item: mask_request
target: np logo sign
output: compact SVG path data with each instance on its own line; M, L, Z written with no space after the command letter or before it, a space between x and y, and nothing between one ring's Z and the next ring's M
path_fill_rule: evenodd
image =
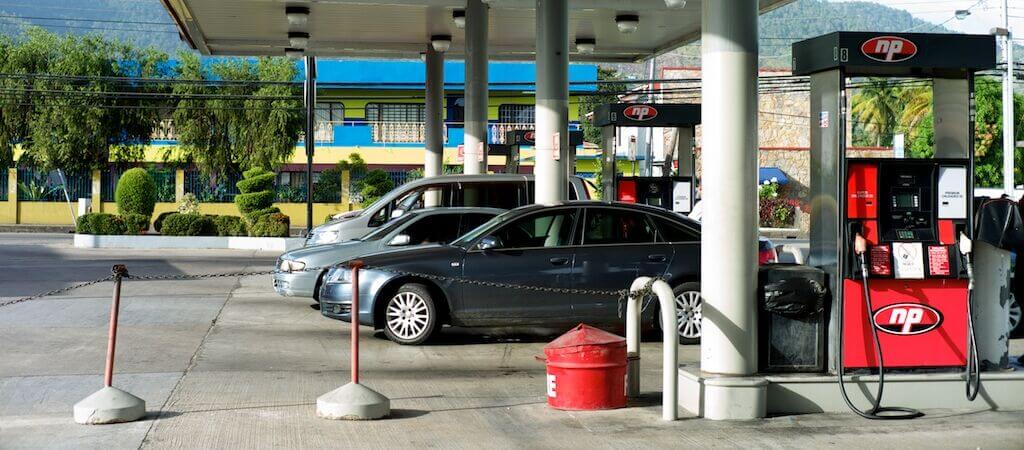
M524 132L523 138L526 142L530 142L531 143L535 142L535 132L533 131L529 131L525 133Z
M913 57L917 52L917 46L911 41L904 38L893 36L880 36L865 41L861 46L861 50L864 55L873 60L887 63L904 61Z
M632 120L637 121L645 121L650 120L657 116L658 112L655 107L648 105L630 105L623 109L623 115Z
M925 305L913 303L897 303L878 309L873 316L873 320L877 329L890 334L899 335L916 335L925 333L934 329L940 325L942 317L938 310Z

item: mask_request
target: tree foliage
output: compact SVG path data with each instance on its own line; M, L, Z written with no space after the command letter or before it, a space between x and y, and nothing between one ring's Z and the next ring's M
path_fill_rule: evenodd
M591 113L600 105L618 102L618 97L613 93L621 90L621 86L616 84L609 84L599 83L594 94L583 97L580 101L579 110L580 122L584 137L584 141L596 144L601 145L603 141L602 133L600 128L593 125L592 120L588 120L587 115ZM598 73L598 81L605 81L610 80L612 81L620 79L615 69L599 68Z
M292 82L298 73L294 62L284 58L232 59L216 60L206 65L196 54L179 53L179 77L186 80L205 81L229 80L233 82L213 86L197 83L182 83L173 88L173 93L192 96L178 100L173 117L179 144L179 156L187 162L194 162L204 172L216 176L237 168L274 168L290 159L304 126L301 98L293 85L276 83L270 84L258 82ZM168 150L167 157L172 159L174 150Z
M0 164L12 165L14 147L20 144L25 153L19 160L44 169L86 170L96 168L112 160L138 160L159 120L159 110L151 107L141 108L142 103L153 105L141 95L123 95L126 87L122 77L160 77L168 75L167 56L160 52L106 40L96 35L60 37L38 28L31 28L18 41L7 38L0 39L0 73L7 74L0 82L7 100L0 105ZM131 91L145 93L155 88L149 86L134 86Z

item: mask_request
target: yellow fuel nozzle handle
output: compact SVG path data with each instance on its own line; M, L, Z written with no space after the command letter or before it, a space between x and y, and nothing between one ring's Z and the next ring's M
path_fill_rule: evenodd
M863 255L867 252L867 241L860 233L856 233L854 240L854 251L858 256Z

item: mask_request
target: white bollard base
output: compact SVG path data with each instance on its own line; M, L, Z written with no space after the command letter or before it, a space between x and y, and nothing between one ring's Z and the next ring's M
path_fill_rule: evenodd
M320 396L317 400L317 417L334 420L371 420L383 418L390 414L390 402L388 398L363 385L351 382L339 388Z
M129 393L114 387L104 387L74 405L74 419L77 424L109 424L135 421L145 416L146 412L145 401Z

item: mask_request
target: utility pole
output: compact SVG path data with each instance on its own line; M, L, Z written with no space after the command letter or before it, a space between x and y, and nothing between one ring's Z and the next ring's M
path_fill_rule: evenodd
M1003 0L1002 5L1004 36L1003 54L1006 65L1003 80L1002 102L1003 110L1003 164L1004 190L1007 195L1014 195L1014 177L1015 134L1014 125L1014 80L1013 37L1009 25L1009 13L1008 0Z

